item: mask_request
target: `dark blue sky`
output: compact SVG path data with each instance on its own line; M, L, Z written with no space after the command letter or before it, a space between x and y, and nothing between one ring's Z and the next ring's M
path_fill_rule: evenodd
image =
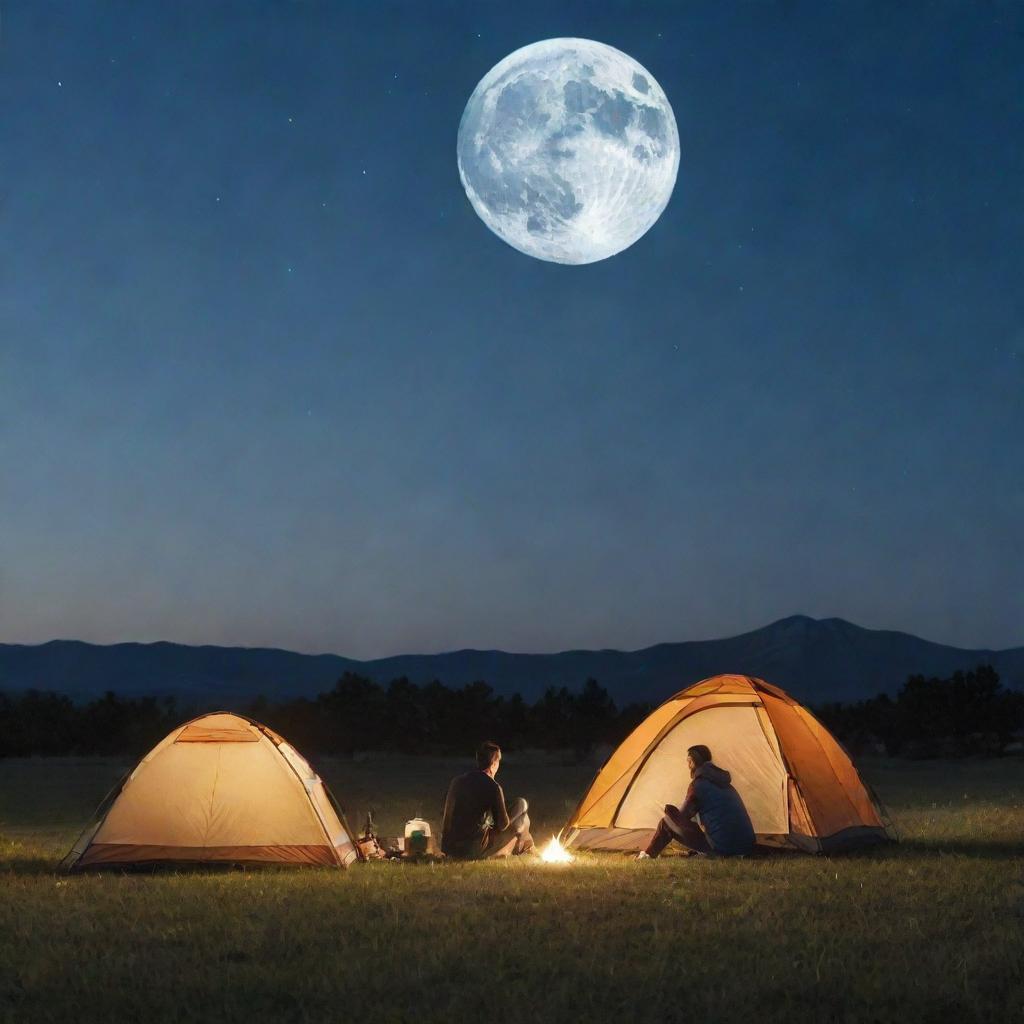
M731 634L794 612L835 616L969 646L1024 644L1024 8L1017 4L641 3L438 4L18 1L4 4L0 53L0 640L34 642L58 636L271 645L367 656L468 646L529 650L621 646ZM474 214L459 184L454 143L463 106L480 77L511 49L555 35L591 37L629 52L658 79L676 111L682 154L677 191L659 223L631 249L602 263L574 268L529 259L499 241Z

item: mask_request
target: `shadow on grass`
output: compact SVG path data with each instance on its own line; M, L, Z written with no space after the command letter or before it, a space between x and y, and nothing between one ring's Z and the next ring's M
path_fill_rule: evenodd
M60 867L61 860L25 856L0 859L0 877L7 875L21 875L28 876L51 875L72 879L100 874L130 876L186 875L203 876L222 874L233 874L256 873L268 875L288 875L300 871L304 872L322 870L327 873L337 870L329 866L297 867L293 865L216 863L206 864L185 862L153 864L126 864L106 865L84 871L66 871Z
M1001 840L974 840L964 839L944 841L927 841L912 839L902 840L898 845L884 849L884 854L890 857L954 855L983 860L1003 861L1024 857L1024 843Z
M987 861L1007 861L1024 858L1024 843L999 840L970 840L928 841L909 839L895 844L879 845L827 854L829 860L908 860L952 855ZM96 873L130 875L207 875L231 873L292 874L297 869L291 865L236 864L232 863L198 864L109 865L100 872L72 872L70 878ZM60 868L60 861L46 857L16 856L0 860L0 877L5 875L70 877ZM759 850L755 855L739 859L754 862L769 860L783 863L804 860L806 855L790 850ZM690 859L685 855L666 855L662 859L668 861L684 861ZM615 861L633 859L629 857L614 857ZM609 855L600 853L598 860Z
M0 875L8 874L27 875L55 875L59 873L59 861L43 857L22 856L6 858L0 861Z

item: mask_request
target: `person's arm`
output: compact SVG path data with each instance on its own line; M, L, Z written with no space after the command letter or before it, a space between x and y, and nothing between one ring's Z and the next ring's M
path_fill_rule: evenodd
M504 798L503 791L500 785L494 782L494 793L491 813L494 823L494 828L499 832L507 828L510 823Z
M696 816L699 812L698 802L695 788L695 784L692 780L687 790L686 797L680 809L680 814L683 820L690 820Z
M455 787L454 779L449 786L446 795L443 814L442 827L442 839L448 834L451 827L452 818L454 806L454 799L453 794Z

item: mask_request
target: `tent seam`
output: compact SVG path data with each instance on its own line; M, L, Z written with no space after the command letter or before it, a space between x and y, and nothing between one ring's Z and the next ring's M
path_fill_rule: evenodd
M611 827L617 827L616 822L623 805L645 765L661 742L686 718L721 706L736 707L757 706L755 702L723 705L710 705L691 711L692 703L680 711L658 734L644 753L643 757L634 762L636 768L633 778L627 786L617 804L611 819Z

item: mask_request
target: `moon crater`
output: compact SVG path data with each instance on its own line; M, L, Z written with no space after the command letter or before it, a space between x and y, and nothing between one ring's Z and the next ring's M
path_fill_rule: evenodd
M542 260L582 265L604 259L629 247L651 227L666 207L676 181L679 159L678 135L672 108L656 80L631 57L605 44L583 39L552 39L528 45L503 59L478 84L465 108L458 134L458 164L462 183L476 212L491 230L518 250Z

